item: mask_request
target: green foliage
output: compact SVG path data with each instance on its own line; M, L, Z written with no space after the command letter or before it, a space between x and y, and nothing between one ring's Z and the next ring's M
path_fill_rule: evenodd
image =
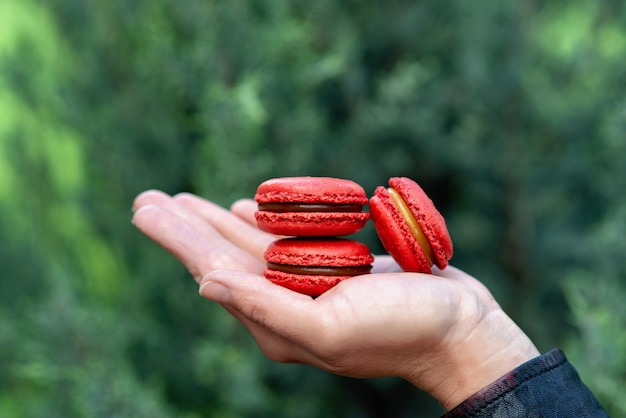
M588 249L591 256L588 264L571 269L565 283L565 293L572 310L572 321L576 326L576 333L571 337L565 346L568 355L577 367L583 379L594 391L602 403L615 416L626 415L626 402L620 394L626 380L626 308L623 301L626 290L626 267L623 262L623 256L626 252L626 243L623 238L626 233L626 205L623 200L616 200L611 214L596 224L590 233L590 242L594 243L593 247Z
M6 0L0 3L0 218L0 410L12 416L146 416L233 417L241 416L342 417L437 415L440 407L395 379L363 381L334 377L302 366L273 364L264 358L240 325L221 310L197 297L195 286L183 269L129 225L131 199L142 190L155 187L171 193L190 190L227 206L235 198L250 196L261 181L277 175L328 175L355 179L370 193L390 176L406 175L420 182L445 215L455 244L454 263L482 279L542 349L561 344L611 415L622 416L626 410L621 394L626 390L623 296L626 273L623 263L625 223L626 85L626 11L621 1L407 1L213 1L113 0L107 2ZM376 252L383 251L370 225L359 235Z

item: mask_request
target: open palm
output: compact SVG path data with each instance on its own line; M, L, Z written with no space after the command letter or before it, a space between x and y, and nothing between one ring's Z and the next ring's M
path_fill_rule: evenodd
M372 274L358 276L345 281L316 299L274 285L261 275L264 267L263 254L267 245L278 237L259 230L254 219L256 203L248 198L235 202L229 210L191 194L182 194L171 197L159 191L147 191L138 196L134 203L134 222L137 227L181 261L199 284L201 295L219 303L247 327L266 356L276 361L310 364L333 373L356 377L400 376L433 395L447 407L451 407L513 367L538 354L528 339L502 311L489 292L479 281L451 266L432 275L402 272L390 256L376 256ZM502 364L492 360L506 352L508 360Z

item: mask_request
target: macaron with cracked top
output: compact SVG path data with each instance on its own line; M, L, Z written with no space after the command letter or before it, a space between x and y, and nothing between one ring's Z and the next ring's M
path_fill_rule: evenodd
M308 238L295 237L280 239L270 244L264 254L267 265L264 272L265 277L274 283L300 293L315 297L320 295L332 288L344 280L370 272L374 258L368 246L360 242L343 238Z
M271 179L260 184L255 195L255 200L258 204L258 210L255 214L258 226L263 231L286 236L341 236L353 234L361 230L370 217L369 213L363 211L363 206L368 203L368 198L363 188L351 180L326 177L306 177L287 177Z
M398 263L403 270L413 272L432 273L431 266L435 265L441 269L445 268L453 254L453 245L444 219L431 200L417 183L409 178L401 177L394 177L389 180L389 188L379 186L375 191L369 202L370 213L377 233L385 249Z

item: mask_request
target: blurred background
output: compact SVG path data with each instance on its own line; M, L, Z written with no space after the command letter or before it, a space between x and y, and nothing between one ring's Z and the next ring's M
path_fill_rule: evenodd
M259 182L276 176L317 175L349 178L363 185L369 195L391 176L409 176L420 183L446 218L456 248L452 263L481 279L542 351L560 345L611 416L626 416L626 221L626 3L620 0L435 1L153 0L91 2L76 0L0 0L0 410L3 417L424 417L443 413L436 402L399 379L356 380L333 376L305 366L275 364L264 358L244 328L215 305L197 296L197 285L176 261L137 231L130 223L132 198L145 189L196 193L227 206L236 198L252 196ZM383 251L370 224L359 236L377 253Z

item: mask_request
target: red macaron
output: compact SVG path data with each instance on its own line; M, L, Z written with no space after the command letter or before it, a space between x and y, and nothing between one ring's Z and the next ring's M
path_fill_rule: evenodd
M417 183L410 179L394 177L389 180L389 188L379 186L375 191L369 202L370 212L377 233L384 247L405 271L431 273L431 266L435 265L441 269L445 268L453 254L453 245L444 219L431 200Z
M270 244L263 255L268 265L264 272L265 277L274 283L300 293L312 296L319 296L344 280L352 277L370 272L374 258L366 245L357 241L340 238L298 238L283 238Z
M255 199L259 206L255 215L259 228L264 231L280 235L293 236L341 236L353 234L363 228L370 216L368 212L363 212L362 207L369 201L362 186L350 180L325 177L285 177L267 180L259 186L255 195Z

